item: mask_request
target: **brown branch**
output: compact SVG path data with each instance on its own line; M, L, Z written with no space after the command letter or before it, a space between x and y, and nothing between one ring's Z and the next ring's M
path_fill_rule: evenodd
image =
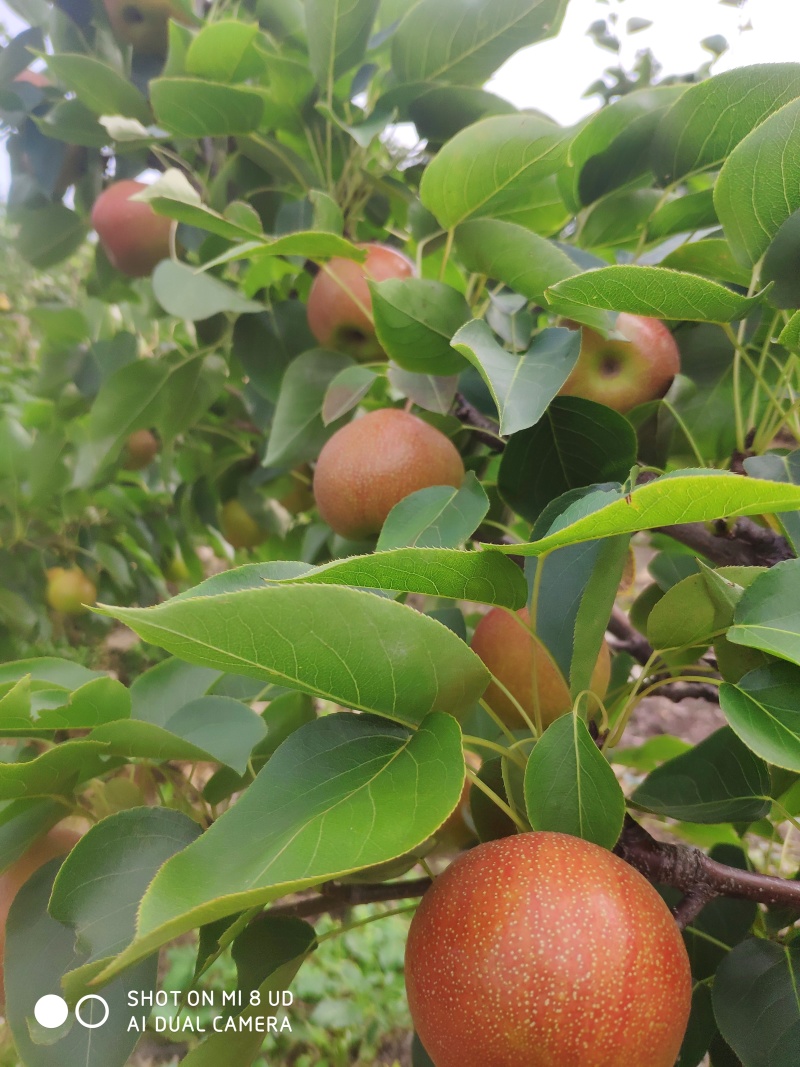
M687 546L717 565L771 566L795 557L784 537L767 528L761 527L749 518L739 518L730 529L722 522L716 524L715 530L702 523L693 523L655 528L654 533L662 533Z
M432 884L429 877L401 882L350 884L327 882L320 887L320 892L288 903L275 905L263 913L266 916L311 917L342 910L362 904L394 901L422 896Z
M647 664L653 654L654 650L645 637L636 630L630 622L627 615L615 605L607 627L608 632L616 639L614 646L615 650L625 652L629 654L642 665Z
M474 436L493 452L498 453L504 451L505 443L499 436L499 428L496 421L482 413L461 394L457 393L454 400L452 413L459 421L475 430Z
M696 918L706 903L720 896L731 897L767 904L800 908L800 882L749 872L717 862L697 848L659 842L630 817L626 817L624 828L614 852L654 883L673 887L684 893L684 899L673 909L676 920L682 929Z

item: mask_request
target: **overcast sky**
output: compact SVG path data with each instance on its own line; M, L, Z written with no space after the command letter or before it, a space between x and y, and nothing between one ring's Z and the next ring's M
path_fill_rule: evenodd
M631 67L638 49L650 47L668 74L694 70L709 57L698 42L716 33L726 37L731 47L714 68L718 71L759 62L797 61L800 36L800 2L796 0L747 0L739 7L712 0L571 0L560 36L519 52L504 65L488 86L520 107L539 107L563 124L570 124L596 108L598 99L582 100L583 91L616 59L611 52L599 49L585 31L592 22L617 11L621 28L632 17L652 20L652 27L623 40L623 65ZM0 0L0 20L10 32L17 32L25 26L4 1ZM7 156L0 152L0 192L7 188Z

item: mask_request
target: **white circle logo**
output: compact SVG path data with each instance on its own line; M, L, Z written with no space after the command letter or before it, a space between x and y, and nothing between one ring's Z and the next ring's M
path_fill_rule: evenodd
M36 1020L44 1029L55 1029L61 1026L66 1020L69 1014L68 1003L60 996L51 993L38 999L34 1008L34 1016Z
M76 1019L80 1024L86 1028L92 1029L100 1027L107 1021L109 1014L109 1006L106 1000L100 996L95 994L89 994L82 997L76 1005L75 1010ZM91 1021L85 1021L81 1016L80 1012L82 1005L90 1001L97 1001L104 1007L104 1016L97 1022Z

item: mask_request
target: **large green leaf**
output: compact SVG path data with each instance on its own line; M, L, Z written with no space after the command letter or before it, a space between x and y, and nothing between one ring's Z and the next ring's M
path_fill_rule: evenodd
M425 171L420 188L421 201L435 216L444 228L451 228L471 217L505 217L517 210L524 211L530 209L533 191L537 181L555 173L565 156L564 130L542 117L531 114L490 117L464 129L443 147Z
M137 939L101 976L104 981L183 931L338 876L396 858L421 845L457 806L465 777L459 727L452 716L437 714L427 717L416 732L372 717L342 713L324 717L297 730L278 750L237 803L223 815L197 841L163 866L144 896L139 913Z
M548 503L570 490L608 481L624 482L636 460L636 435L629 421L611 409L583 398L564 396L553 399L542 418L535 426L514 434L509 440L502 456L498 478L498 487L503 498L516 513L533 523Z
M404 605L367 593L338 586L285 585L215 596L173 600L150 609L105 607L98 610L123 621L141 636L190 662L289 686L348 707L377 712L413 724L435 709L458 715L469 709L486 688L489 673L470 649L444 626Z
M161 77L149 82L150 99L158 122L172 133L188 138L221 137L251 133L258 129L264 112L265 98L259 91L246 87L225 85L197 78L177 77Z
M500 415L500 433L510 435L534 425L541 419L550 403L557 394L577 362L580 348L580 332L559 327L542 330L525 352L510 352L499 344L488 325L482 320L474 319L460 329L453 339L452 346L474 365L488 386Z
M787 454L771 453L746 458L743 463L746 473L752 477L768 479L777 482L785 482L797 485L800 484L800 449ZM796 555L800 552L800 513L795 511L777 514L777 517L790 544Z
M720 172L715 188L715 204L718 215L734 254L741 263L751 265L758 262L782 226L800 206L800 154L797 150L798 131L800 127L800 98L786 104L757 127L734 149Z
M9 800L26 797L52 796L70 792L76 784L101 773L105 766L103 758L109 754L108 745L86 740L69 740L54 746L35 758L23 762L11 763L0 763L0 800Z
M727 632L728 639L735 643L756 648L800 665L800 560L790 560L773 567L756 580L739 601L734 619L735 625Z
M625 810L625 797L611 767L591 737L585 722L581 718L568 714L561 717L549 726L536 744L528 760L525 776L525 797L528 816L533 829L568 833L610 849L614 846L622 828Z
M632 795L631 799L634 804L649 811L686 821L711 824L725 822L752 822L764 816L769 810L770 779L767 765L752 753L729 727L723 727L687 753L669 760L654 770Z
M27 675L0 699L0 731L23 731L30 735L64 729L91 729L107 722L126 719L130 716L131 704L128 691L120 682L108 677L95 678L74 690L47 692L46 701L38 687L43 683L32 683Z
M128 1005L130 991L153 990L157 982L157 960L155 956L146 960L103 990L103 996L108 1005L108 1019L105 1025L99 1025L106 1010L95 1001L82 1005L81 1018L96 1025L88 1029L69 1019L61 1028L45 1030L38 1025L34 1016L35 1003L44 995L64 995L60 983L63 974L81 964L86 959L86 950L76 945L75 930L49 916L47 909L53 882L61 860L54 860L37 871L19 892L12 905L7 922L5 953L6 1017L19 1057L26 1067L63 1067L67 1064L85 1067L125 1067L140 1035L128 1025L134 1012Z
M137 119L146 125L152 120L150 108L145 98L134 84L113 69L94 57L84 55L63 53L47 56L47 65L58 80L75 93L76 97L97 115L121 115Z
M393 71L400 82L429 81L445 81L465 85L482 84L518 49L558 33L566 7L566 0L504 0L464 4L462 0L418 0L410 9L393 37L392 50Z
M791 63L754 65L725 72L690 87L661 120L654 143L653 166L657 176L663 184L675 181L691 172L721 165L739 142L776 110L800 95L800 64Z
M407 371L438 376L458 374L465 368L464 360L449 346L453 336L471 317L471 311L462 294L448 285L434 280L412 278L408 279L391 279L378 283L371 283L372 307L377 337L389 358Z
M687 471L666 476L637 487L627 496L616 490L600 490L577 501L560 514L555 528L539 540L528 544L498 547L498 551L521 555L540 555L562 546L603 537L683 523L704 522L723 517L733 518L746 515L768 514L800 507L800 487L751 479L717 471Z
M305 5L310 64L318 84L329 94L333 92L333 85L340 76L360 63L364 55L380 0L306 0Z
M214 277L197 271L186 264L167 259L160 262L153 271L152 282L155 296L166 312L177 317L195 321L200 321L222 312L251 313L264 311L263 305L245 298L237 291Z
M721 323L746 317L759 298L742 296L707 278L662 267L631 265L619 265L591 270L553 285L545 295L555 309L568 314L575 305L667 319Z
M192 40L186 54L185 68L187 73L212 82L237 82L261 72L264 61L252 46L258 35L258 24L241 22L230 18L206 24Z
M800 1039L800 1002L797 995L800 982L800 947L796 944L779 944L759 938L751 938L736 946L723 960L717 972L713 987L713 1004L716 1021L724 1038L740 1059L744 1067L795 1067Z
M380 589L498 605L517 610L524 605L526 597L525 581L518 567L505 556L490 549L479 552L466 552L448 549L422 548L400 548L366 555L334 560L316 567L298 564L295 573L286 573L286 564L248 564L213 577L179 595L181 599L232 592L245 588L264 588L264 582L347 585L370 589ZM141 683L138 678L134 688Z
M750 749L771 764L800 773L800 671L789 663L779 663L749 671L736 686L725 682L720 689L720 705L730 726Z

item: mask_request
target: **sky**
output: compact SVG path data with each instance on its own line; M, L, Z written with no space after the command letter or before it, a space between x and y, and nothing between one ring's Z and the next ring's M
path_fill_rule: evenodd
M795 0L746 0L738 7L715 0L570 0L562 29L557 38L522 50L508 60L487 86L519 107L536 107L567 126L597 108L598 99L581 99L585 89L615 62L615 55L598 47L586 32L589 24L616 11L621 29L631 18L650 19L653 27L627 37L623 34L622 64L630 69L638 49L651 48L667 74L693 71L710 56L698 43L708 36L720 34L727 38L730 48L713 67L716 72L760 62L798 61L800 34L800 4ZM0 21L10 32L17 32L25 26L5 2L0 0ZM8 178L6 154L0 151L0 195L7 189Z

